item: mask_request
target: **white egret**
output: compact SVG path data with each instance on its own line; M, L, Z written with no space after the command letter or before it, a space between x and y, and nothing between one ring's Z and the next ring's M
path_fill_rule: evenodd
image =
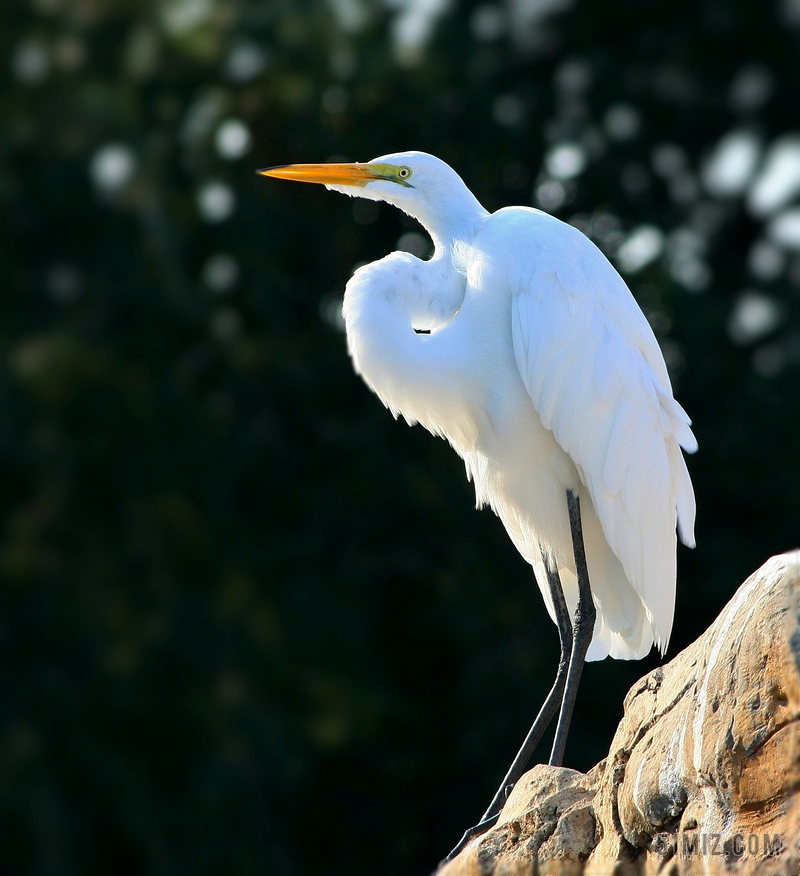
M447 439L463 459L480 506L488 504L500 518L515 546L532 567L550 617L558 624L562 653L556 680L521 749L480 823L465 834L451 856L470 838L492 824L548 723L560 711L549 763L560 764L584 659L640 659L655 645L664 653L673 623L676 576L676 526L685 544L692 545L696 500L681 448L692 453L697 447L689 417L674 398L665 363L654 334L622 278L598 248L578 230L536 209L510 206L489 215L449 165L424 152L385 155L367 163L280 166L259 171L268 176L317 183L348 195L389 202L420 221L432 238L435 252L428 262L398 251L357 270L346 286L343 308L349 350L356 371L394 414Z

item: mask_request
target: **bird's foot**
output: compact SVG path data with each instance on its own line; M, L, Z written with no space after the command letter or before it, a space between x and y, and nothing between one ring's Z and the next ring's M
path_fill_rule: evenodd
M499 812L485 819L465 832L460 840L450 852L439 864L437 871L452 860L477 836L484 833L496 823L499 817Z

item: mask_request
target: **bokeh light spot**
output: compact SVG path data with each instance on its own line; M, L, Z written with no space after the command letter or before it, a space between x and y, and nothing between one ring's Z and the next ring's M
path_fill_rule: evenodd
M654 148L651 155L651 164L655 173L664 178L670 178L684 171L687 163L686 154L684 150L676 144L672 143L661 143Z
M765 158L763 167L753 183L748 194L748 206L753 214L758 217L763 217L775 212L790 202L800 191L800 136L792 134L781 137L775 141L769 149Z
M736 130L727 134L721 139L705 162L701 174L703 183L707 191L715 197L731 197L741 195L750 183L756 169L761 153L761 140L754 132L746 130Z
M230 291L237 282L239 275L239 267L237 262L229 253L215 253L207 259L202 270L203 281L209 290L216 294L224 294Z
M635 273L642 269L660 256L664 247L664 236L661 230L652 225L644 225L633 229L618 249L617 256L621 269L627 273Z
M734 342L741 345L748 344L758 340L778 327L783 318L784 308L780 303L758 291L747 291L742 293L738 299L728 322L728 333Z
M549 174L558 179L571 179L578 175L586 168L586 152L580 145L572 143L563 143L555 146L548 152L545 158L545 165Z
M207 22L213 12L212 0L168 0L160 5L160 17L164 28L171 36L180 37L186 34Z
M397 245L398 250L410 253L420 258L426 257L431 248L429 240L421 233L413 231L403 233L398 240Z
M92 156L89 169L91 178L96 187L106 193L114 193L124 188L131 179L136 169L136 159L131 148L123 144L112 143L102 147Z
M48 76L50 69L50 59L47 47L43 41L37 38L24 39L14 50L11 59L11 70L16 79L28 85L33 85L42 81Z
M370 18L370 5L359 0L328 0L328 5L335 16L339 27L344 33L353 34L360 32L367 24Z
M561 63L556 70L554 78L554 83L557 88L567 93L575 95L580 94L587 90L592 80L592 71L588 62L580 58L570 58Z
M756 278L762 281L771 281L777 279L784 269L786 261L784 253L776 246L764 240L760 240L753 245L748 253L747 260L749 269Z
M566 190L564 185L560 181L547 179L543 181L536 186L534 197L534 201L541 209L547 212L552 212L557 210L566 203Z
M345 332L345 323L342 308L342 300L341 295L335 294L331 294L322 298L319 305L319 313L324 322L338 331Z
M793 208L774 217L767 226L767 234L772 241L780 246L793 251L800 251L800 208Z
M631 104L620 103L610 106L603 117L603 125L606 132L612 140L621 141L627 141L636 136L640 129L641 121L638 111Z
M235 196L233 190L224 182L217 180L209 180L200 187L197 196L197 202L200 213L207 222L214 223L221 222L229 218L235 208Z
M506 25L505 14L499 6L487 4L476 7L470 18L470 25L472 32L476 39L482 42L489 42L497 40L504 33Z
M769 70L760 65L751 64L743 68L734 78L730 86L729 99L732 107L739 112L752 112L762 107L770 97L773 90L773 77Z
M263 72L267 64L268 57L264 49L252 42L245 42L234 45L230 50L225 61L225 76L233 82L245 83L254 79Z
M217 130L215 138L215 146L220 156L229 160L235 160L241 158L251 149L252 139L249 129L240 119L229 119L221 124Z

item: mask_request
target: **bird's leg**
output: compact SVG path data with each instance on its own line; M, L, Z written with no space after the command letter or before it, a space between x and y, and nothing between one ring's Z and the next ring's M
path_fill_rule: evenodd
M538 742L555 715L563 695L572 644L572 630L558 570L553 565L551 557L542 552L548 584L558 628L561 654L555 681L522 745L492 801L481 819L481 823L499 812L512 789L523 773Z
M563 700L560 712L550 760L551 766L560 766L563 759L568 729L574 706L586 654L593 635L596 613L590 587L582 530L579 497L570 490L566 490L569 518L578 582L579 596L574 620L572 646Z
M523 773L532 754L541 737L555 715L562 700L572 646L572 629L559 575L550 556L542 550L542 555L559 635L561 653L555 681L511 766L479 823L466 831L459 842L442 862L441 866L453 859L473 838L489 829L497 820L500 812L510 792Z

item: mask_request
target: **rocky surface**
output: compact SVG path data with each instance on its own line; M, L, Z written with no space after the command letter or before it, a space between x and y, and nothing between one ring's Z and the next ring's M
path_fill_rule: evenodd
M627 694L624 714L606 759L586 774L540 765L526 773L512 792L494 829L473 841L460 856L440 870L438 876L656 876L686 876L740 873L757 876L798 876L800 841L800 550L772 558L741 586L717 619L700 638L667 664L641 679Z

